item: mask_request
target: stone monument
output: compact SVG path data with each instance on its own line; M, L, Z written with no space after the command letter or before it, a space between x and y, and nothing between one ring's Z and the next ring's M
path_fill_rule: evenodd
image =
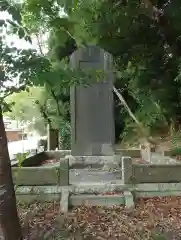
M113 98L113 67L112 56L106 52L102 49L96 46L90 46L86 47L83 47L79 49L72 54L70 58L70 67L73 69L90 70L100 70L104 73L101 80L91 82L89 86L82 85L72 86L70 91L71 111L72 144L71 148L72 152L72 156L110 156L114 155L113 148L115 137L114 109Z

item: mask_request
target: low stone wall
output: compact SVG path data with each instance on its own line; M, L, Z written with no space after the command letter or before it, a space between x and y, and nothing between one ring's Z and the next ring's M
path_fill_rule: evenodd
M145 183L141 184L134 184L134 188L133 188L135 200L137 198L144 197L148 198L149 197L155 197L172 196L181 196L181 183Z
M12 173L14 184L20 186L35 186L50 185L67 186L69 183L69 178L68 161L64 159L61 159L60 162L59 166L51 166L42 167L44 166L38 167L20 167L22 168L16 167L12 167Z
M38 166L43 162L46 160L55 159L59 160L60 159L65 157L65 156L70 154L72 152L69 150L60 150L56 151L47 151L38 153L32 156L27 158L22 162L21 166L24 167L33 167ZM14 165L13 163L13 167L17 167L18 165L18 163L15 163Z
M16 197L18 201L27 203L31 203L37 201L43 202L47 202L54 201L62 199L61 198L62 187L58 186L20 186L15 189L16 193Z
M138 164L133 164L132 169L132 179L133 183L176 183L181 182L181 164L170 164L166 165L160 164L152 164L148 165Z
M150 183L176 183L181 182L181 164L146 164L148 165L132 163L132 159L128 157L122 157L122 168L123 180L125 184L129 184Z

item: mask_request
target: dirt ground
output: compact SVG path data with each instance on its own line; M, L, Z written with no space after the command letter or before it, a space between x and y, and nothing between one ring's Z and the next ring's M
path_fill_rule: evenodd
M135 209L133 211L127 210L122 206L115 206L111 208L97 207L86 207L74 208L66 215L59 213L59 203L47 203L45 204L35 203L28 206L22 205L18 206L21 221L23 228L23 232L26 240L30 239L33 240L45 239L54 240L59 239L82 240L80 239L95 240L143 240L181 240L181 197L161 197L163 198L140 199L137 201ZM31 215L27 214L29 211Z
M154 137L153 136L151 145L155 147L156 151L162 151L169 150L173 147L173 143L171 142L173 142L170 137L160 137L156 136L158 137ZM146 142L146 140L141 139L139 140L133 145L135 146L130 145L130 147L137 147L137 148L142 144ZM129 144L127 143L119 143L121 144L116 144L116 148L128 148L129 146Z

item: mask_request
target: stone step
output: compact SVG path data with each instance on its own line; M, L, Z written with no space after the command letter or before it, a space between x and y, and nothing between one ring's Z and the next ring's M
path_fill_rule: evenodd
M101 182L108 181L121 180L122 176L122 172L119 168L119 170L106 171L102 170L78 169L73 169L69 170L69 182L70 184L74 184L76 182Z
M98 195L92 194L83 194L79 195L70 195L69 198L69 206L106 206L121 205L125 205L125 199L124 194L106 195L101 195L103 194Z
M101 165L104 164L113 163L117 164L121 163L121 159L119 155L107 156L75 156L67 155L65 158L69 160L69 166L73 166L77 164L87 165L88 164L97 164Z
M60 206L62 211L68 211L68 206L80 206L84 205L88 206L92 205L93 206L107 206L120 205L124 205L129 208L134 207L133 197L130 191L126 190L126 186L121 185L121 183L113 184L112 189L108 186L102 184L102 189L93 189L97 187L100 187L99 184L93 186L87 183L88 184L82 184L84 188L78 188L78 186L61 187L55 186L36 186L18 187L16 190L16 196L19 201L30 203L36 201L49 201L60 200ZM91 191L86 191L89 189Z
M74 183L74 184L70 186L70 192L74 193L75 194L89 193L93 193L97 194L98 193L115 192L120 192L129 189L130 186L128 185L124 185L122 180L117 180L115 181L96 182L90 182L78 183Z

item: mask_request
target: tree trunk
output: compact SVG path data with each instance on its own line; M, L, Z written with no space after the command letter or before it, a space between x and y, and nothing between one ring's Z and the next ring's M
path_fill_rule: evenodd
M3 240L18 240L22 239L21 230L21 229L17 212L16 204L16 200L14 188L12 179L11 166L9 154L8 150L7 141L4 124L3 119L1 105L0 108L0 234Z

